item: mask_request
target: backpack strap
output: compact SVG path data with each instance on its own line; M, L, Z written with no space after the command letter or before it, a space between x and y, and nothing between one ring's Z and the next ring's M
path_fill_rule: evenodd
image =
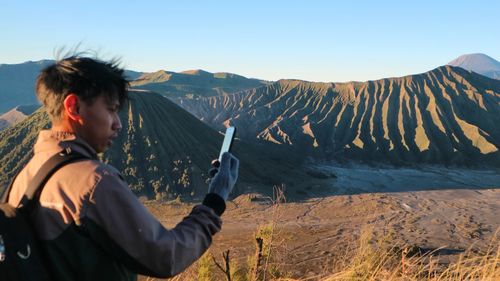
M19 211L25 214L30 214L34 209L39 199L44 186L49 179L57 170L70 163L83 159L88 159L90 158L68 148L56 154L47 160L38 171L30 182L26 191L17 207ZM8 192L10 192L10 186Z

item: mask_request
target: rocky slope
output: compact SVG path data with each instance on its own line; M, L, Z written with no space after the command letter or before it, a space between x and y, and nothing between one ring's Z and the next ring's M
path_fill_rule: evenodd
M258 139L290 146L300 153L330 160L358 159L372 161L388 161L396 164L431 163L466 165L471 164L500 165L500 86L500 82L457 67L444 66L422 74L364 82L336 83L317 83L294 80L281 80L270 85L231 95L193 99L184 99L177 101L181 106L215 128L221 128L230 124L240 128L240 136L246 139Z
M102 157L105 162L109 162L120 170L132 189L137 195L149 198L166 199L175 199L178 195L187 200L202 198L207 190L206 180L211 160L217 158L223 139L223 135L209 127L167 99L157 94L149 92L130 92L130 101L121 113L123 131L112 147ZM237 140L233 147L235 155L241 159L240 172L240 180L233 194L239 194L249 190L271 193L273 185L305 178L305 174L295 169L300 166L301 159L289 155L288 151L274 145L260 145L250 144ZM48 118L42 108L23 121L0 132L0 194L12 177L31 157L33 144L40 129L50 127Z

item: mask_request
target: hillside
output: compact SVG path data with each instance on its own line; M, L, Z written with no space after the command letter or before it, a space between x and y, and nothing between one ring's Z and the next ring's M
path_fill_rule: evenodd
M155 93L131 91L130 95L131 99L120 114L123 126L123 131L110 150L102 156L103 160L112 164L120 170L134 192L139 196L161 199L175 199L178 195L187 200L202 198L207 190L206 180L211 160L217 158L223 138L221 134L206 125L167 99ZM234 153L241 159L240 178L234 194L239 194L249 190L272 193L272 185L304 179L304 173L295 169L300 167L300 159L289 155L288 150L271 145L256 145L237 140L234 146ZM0 132L0 193L7 184L9 180L29 159L32 152L32 146L40 129L49 126L48 116L40 109L24 121Z
M428 163L459 165L500 165L500 129L500 82L457 67L443 66L423 74L364 82L336 83L317 83L294 80L281 80L270 85L232 95L202 98L197 100L183 99L177 101L181 106L216 129L229 124L245 129L239 131L243 139L258 139L291 147L302 154L316 157L320 159L343 161L353 159L401 164Z
M16 107L2 115L0 115L0 130L2 130L7 127L15 124L23 120L28 116L38 109L41 106L37 105L21 105Z
M212 73L201 70L192 70L179 73L161 70L153 73L146 73L131 83L132 88L149 90L154 91L170 98L186 97L191 98L213 96L223 94L232 93L257 87L267 83L261 80L247 78L239 75L228 73Z

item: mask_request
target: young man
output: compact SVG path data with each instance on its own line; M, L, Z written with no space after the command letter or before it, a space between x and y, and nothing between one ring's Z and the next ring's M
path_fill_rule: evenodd
M43 163L55 154L67 148L85 155L91 159L71 163L58 170L47 182L40 196L40 207L34 214L33 223L41 244L53 280L135 280L138 274L160 277L170 277L182 271L202 255L211 244L212 236L221 229L220 216L225 209L225 202L237 179L239 160L229 153L224 154L218 171L212 179L203 204L195 206L190 214L171 230L165 229L136 198L116 169L99 161L96 154L106 150L110 146L122 127L117 111L127 99L127 82L121 69L115 64L84 57L73 56L59 61L43 70L37 79L36 86L37 97L43 104L52 121L52 129L41 131L34 147L34 156L16 178L8 200L15 207L22 197L27 186Z

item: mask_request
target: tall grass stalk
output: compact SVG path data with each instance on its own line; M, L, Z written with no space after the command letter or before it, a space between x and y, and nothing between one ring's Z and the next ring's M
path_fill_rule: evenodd
M500 241L497 230L487 251L481 254L469 249L459 256L457 261L446 264L440 263L438 253L440 249L425 253L410 255L410 247L391 242L391 237L384 237L377 239L372 236L372 231L363 231L360 237L358 248L350 264L320 280L326 281L349 280L376 280L399 281L415 281L419 280L440 281L478 280L493 281L500 280Z

